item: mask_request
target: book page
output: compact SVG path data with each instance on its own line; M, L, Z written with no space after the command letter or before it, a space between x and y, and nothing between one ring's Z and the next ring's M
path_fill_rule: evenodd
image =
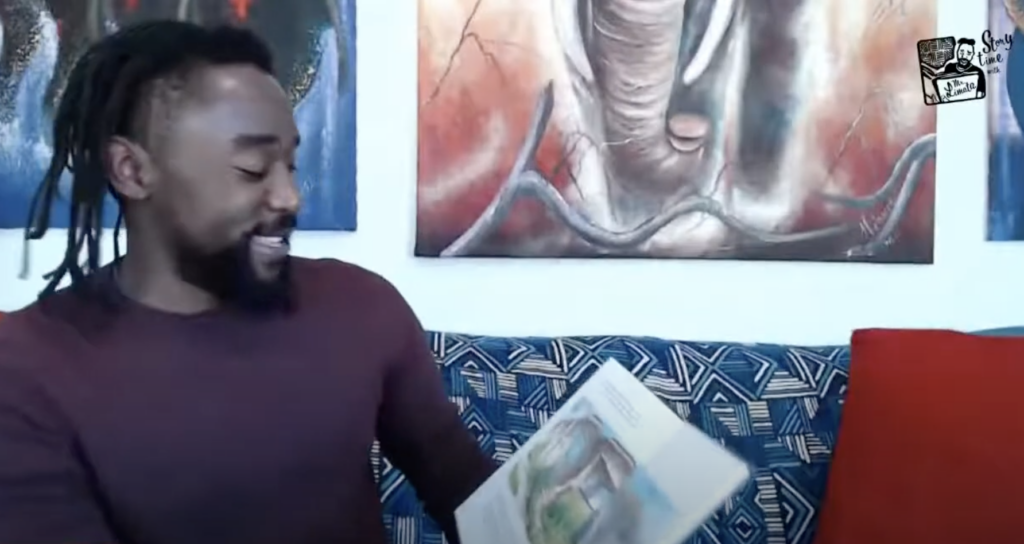
M679 544L749 478L749 467L699 430L681 419L615 360L608 360L547 423L455 512L462 544Z

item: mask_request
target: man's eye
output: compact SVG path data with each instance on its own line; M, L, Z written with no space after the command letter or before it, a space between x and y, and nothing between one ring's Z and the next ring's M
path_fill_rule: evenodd
M256 181L262 180L266 176L265 172L257 170L253 170L242 168L235 168L244 177L251 180Z

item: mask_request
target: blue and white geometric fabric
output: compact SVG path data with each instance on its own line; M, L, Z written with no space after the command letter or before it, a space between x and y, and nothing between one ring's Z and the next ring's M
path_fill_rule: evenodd
M686 544L811 544L814 534L847 382L849 347L811 347L670 341L652 338L608 336L590 337L534 338L488 337L429 332L429 340L444 377L450 398L459 406L464 423L476 434L483 449L502 463L540 427L607 358L615 358L680 415L750 463L754 470L752 480L694 535ZM375 453L373 461L378 474L387 527L395 544L439 544L444 541L436 525L425 514L410 485L399 472Z

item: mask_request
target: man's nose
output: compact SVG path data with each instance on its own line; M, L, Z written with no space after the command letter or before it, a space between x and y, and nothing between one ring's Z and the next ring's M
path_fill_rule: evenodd
M277 213L290 214L297 214L301 206L301 196L296 183L294 174L290 172L286 172L276 176L269 188L269 194L267 195L268 207L273 211Z

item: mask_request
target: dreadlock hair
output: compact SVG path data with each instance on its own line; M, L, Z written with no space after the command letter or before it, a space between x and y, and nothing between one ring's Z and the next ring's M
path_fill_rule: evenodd
M273 74L272 55L266 43L249 30L227 26L208 28L186 22L165 20L147 22L123 28L92 45L72 68L54 116L52 140L53 155L47 171L32 199L26 229L22 276L27 276L29 242L44 237L50 226L50 215L63 171L67 169L72 177L66 252L58 267L43 277L49 281L38 297L43 298L55 292L64 277L70 275L73 286L100 267L100 245L105 196L109 190L118 207L114 230L115 259L122 257L118 238L124 217L123 203L111 185L105 162L106 146L114 136L137 140L141 138L139 123L141 110L153 99L152 84L166 78L182 78L198 67L211 65L250 64L269 74ZM79 262L83 246L88 250L85 265Z

